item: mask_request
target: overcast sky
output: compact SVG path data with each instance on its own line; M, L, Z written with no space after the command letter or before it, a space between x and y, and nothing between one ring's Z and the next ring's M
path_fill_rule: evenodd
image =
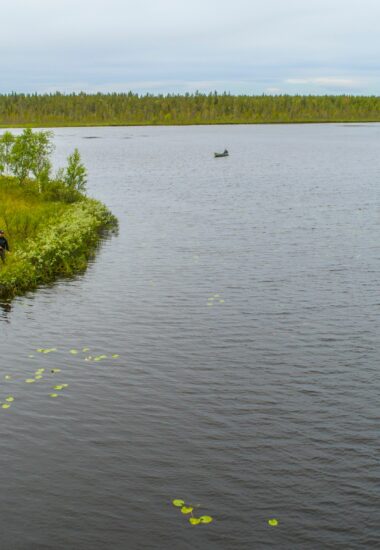
M0 63L0 92L103 91L132 91L142 93L192 92L196 90L254 94L269 93L319 93L380 94L380 0L109 0L1 0Z

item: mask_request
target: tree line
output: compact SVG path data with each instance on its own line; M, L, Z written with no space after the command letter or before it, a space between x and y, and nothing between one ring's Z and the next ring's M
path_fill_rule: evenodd
M0 95L0 123L3 127L12 126L59 126L82 125L153 125L269 123L318 122L357 122L380 121L380 97L372 96L327 95L323 96L279 95L275 96L263 95L234 95L227 93L194 94L140 95L131 92L127 93L91 94L81 93L64 94L57 92L52 94L10 94Z

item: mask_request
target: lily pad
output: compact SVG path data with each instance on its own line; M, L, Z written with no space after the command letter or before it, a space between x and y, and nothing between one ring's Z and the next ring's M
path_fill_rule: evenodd
M31 378L29 378L25 380L25 382L31 384L31 383L35 383L35 379Z
M199 518L200 522L200 523L207 524L212 522L213 520L214 519L210 516L202 516Z
M42 379L42 375L38 374L35 376L35 380L37 380Z
M191 517L190 516L189 521L191 525L196 525L201 523L200 518L197 518Z
M268 520L268 524L271 526L278 526L279 523L277 519L273 518Z
M55 374L61 372L61 369L60 369L54 368L56 369L53 369L52 368L51 373Z
M188 514L192 512L193 511L193 507L188 507L184 506L181 508L181 512L184 514Z
M2 408L5 409L11 408L10 407L10 405L8 404L2 404Z
M13 378L9 375L5 375L4 378L6 380L10 380Z
M14 401L14 397L12 396L8 396L5 400L8 402L12 402Z
M90 348L84 347L86 348L82 348L82 352L86 352L90 351Z
M72 349L71 351L70 349L70 353L74 355L78 354L78 351L76 349Z
M58 396L58 394L56 393L52 393L51 392L50 397L55 398L59 397Z
M115 359L120 357L120 355L118 354L114 354L113 353L112 358L116 358Z
M185 501L178 499L176 499L172 501L172 504L177 507L183 507L185 505Z

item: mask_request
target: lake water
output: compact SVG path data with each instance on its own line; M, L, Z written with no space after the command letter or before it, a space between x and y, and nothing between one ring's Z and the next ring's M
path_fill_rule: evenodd
M196 549L203 550L264 549L372 549L380 546L379 466L380 248L380 125L339 125L100 128L56 129L55 164L62 165L67 154L78 146L89 172L89 193L105 202L120 220L119 234L105 239L86 273L18 298L0 309L1 365L0 400L11 394L16 398L9 410L1 410L0 469L1 502L0 506L1 548L12 550ZM213 516L211 525L190 526L185 516L170 503L176 497L201 508L195 514ZM42 379L33 384L24 383L38 368L46 368ZM49 397L54 384L70 384L56 399ZM212 152L229 148L230 158L214 159ZM85 356L108 355L102 361L84 361ZM36 353L36 348L58 348L50 354ZM269 518L278 518L278 527L269 527Z

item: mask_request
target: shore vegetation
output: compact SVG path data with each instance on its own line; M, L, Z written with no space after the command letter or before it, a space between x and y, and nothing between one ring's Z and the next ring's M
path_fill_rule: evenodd
M6 264L0 264L0 297L7 298L34 288L41 284L52 281L59 276L69 276L85 268L98 243L102 229L116 225L116 220L104 205L98 201L88 198L85 194L86 170L76 149L68 158L67 167L60 170L53 176L50 156L53 149L51 132L34 132L27 128L20 136L14 136L9 132L5 132L0 138L0 228L4 230L12 251L6 255Z

